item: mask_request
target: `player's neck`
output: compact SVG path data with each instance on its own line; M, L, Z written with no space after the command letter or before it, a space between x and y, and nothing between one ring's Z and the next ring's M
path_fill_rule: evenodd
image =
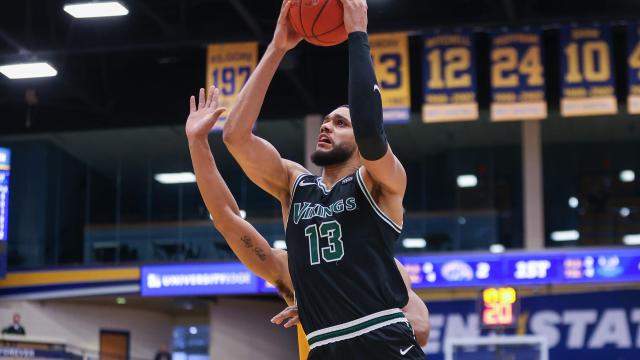
M342 163L334 165L327 166L323 168L322 177L321 176L322 181L327 188L332 188L336 182L345 177L353 173L362 165L357 157L352 157L352 158Z

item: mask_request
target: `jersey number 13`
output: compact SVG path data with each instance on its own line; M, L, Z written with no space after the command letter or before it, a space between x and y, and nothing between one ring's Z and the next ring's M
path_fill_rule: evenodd
M305 228L305 235L308 239L309 243L310 259L311 265L316 265L321 263L320 254L325 262L333 262L341 260L344 255L341 226L339 222L334 220L332 221L324 222L319 225L310 225ZM320 238L327 238L328 246L320 248Z

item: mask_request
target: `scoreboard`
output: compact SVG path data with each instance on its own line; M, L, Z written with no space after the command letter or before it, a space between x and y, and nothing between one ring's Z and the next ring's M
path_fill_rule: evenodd
M6 242L8 237L7 233L8 227L9 205L9 191L10 169L11 154L9 149L4 148L0 148L0 277L3 277L6 272Z
M492 329L516 327L519 314L518 297L515 289L511 287L502 287L500 288L486 288L481 292L480 301L480 315L482 327Z
M486 253L419 256L397 256L398 260L404 265L410 277L413 288L434 288L477 287L496 290L482 295L482 307L494 309L494 313L486 316L495 320L495 325L506 325L509 319L509 309L517 319L517 298L507 288L521 286L621 282L640 282L640 249L599 249L589 250L518 252L499 254ZM239 262L220 263L156 265L141 266L141 292L143 296L166 296L252 294L272 294L277 292L275 287L259 278Z
M640 282L640 250L623 249L624 251L611 249L595 250L579 250L567 252L556 252L548 251L537 253L526 252L502 254L483 254L399 257L410 275L413 286L417 288L442 287L463 287L467 286L486 287L505 285L513 286L526 285L547 285L610 282Z

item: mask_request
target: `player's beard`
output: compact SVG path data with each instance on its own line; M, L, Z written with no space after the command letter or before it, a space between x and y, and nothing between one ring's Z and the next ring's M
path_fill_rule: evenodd
M311 156L311 161L316 165L321 167L325 167L329 166L336 165L346 162L352 156L355 151L355 145L345 144L344 143L335 146L332 150L328 151L316 150Z

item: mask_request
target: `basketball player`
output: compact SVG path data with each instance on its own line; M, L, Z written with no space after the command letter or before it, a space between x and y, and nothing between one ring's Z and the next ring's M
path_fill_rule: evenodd
M393 247L401 231L403 216L402 202L406 187L406 175L403 167L388 145L383 125L381 97L372 64L367 33L367 6L365 0L341 0L344 8L344 23L349 36L349 107L339 107L325 117L312 160L324 169L321 177L313 176L299 164L283 159L272 145L251 133L269 85L281 60L301 39L292 29L288 20L288 12L291 2L287 0L283 4L273 40L251 77L240 93L224 127L224 140L229 150L252 181L278 199L282 206L288 252L288 265L300 318L311 349L309 359L424 359L424 354L415 340L411 329L401 309L408 304L409 295L393 258Z
M207 135L224 109L218 109L218 89L211 87L207 101L202 88L200 92L198 106L196 107L194 96L190 100L190 112L186 127L192 161L199 189L215 225L239 259L252 271L277 287L279 292L290 306L274 318L272 322L280 324L284 319L289 319L284 326L289 327L297 325L298 310L294 300L292 283L288 268L286 251L271 248L266 240L246 221L241 218L237 204L217 168L207 140ZM424 303L410 288L411 284L408 275L400 263L395 261L402 275L405 286L410 295L409 301L403 311L415 330L417 340L421 346L425 346L428 338L428 312ZM301 344L301 353L305 351L306 340L302 338Z

